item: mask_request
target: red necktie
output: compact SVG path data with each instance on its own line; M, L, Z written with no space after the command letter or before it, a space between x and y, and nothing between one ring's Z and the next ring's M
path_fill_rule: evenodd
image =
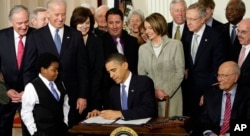
M227 134L225 133L229 130L230 126L231 111L231 102L230 95L231 95L230 93L226 93L226 103L225 107L224 118L223 123L221 127L220 134L222 135Z
M20 69L21 64L23 56L24 48L24 46L22 40L23 36L19 36L18 48L17 55L17 61L18 69Z

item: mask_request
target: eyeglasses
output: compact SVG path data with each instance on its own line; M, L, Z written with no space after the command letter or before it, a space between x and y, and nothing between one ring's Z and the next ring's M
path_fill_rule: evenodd
M189 21L194 22L202 18L200 17L196 18L186 18L186 21Z
M231 74L216 74L217 79L218 78L222 78L223 79L227 78L232 75L235 75L235 73Z

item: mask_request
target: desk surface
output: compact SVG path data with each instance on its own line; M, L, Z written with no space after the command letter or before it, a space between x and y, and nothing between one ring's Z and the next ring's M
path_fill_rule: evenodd
M101 125L83 124L79 124L74 126L68 132L72 135L81 135L85 134L98 135L110 135L111 132L116 128L120 126L127 126L131 128L137 132L139 136L146 136L150 135L155 136L155 135L174 136L188 136L188 134L182 126L184 125L172 125L168 127L163 128L151 129L145 127L141 125L138 126L134 125Z

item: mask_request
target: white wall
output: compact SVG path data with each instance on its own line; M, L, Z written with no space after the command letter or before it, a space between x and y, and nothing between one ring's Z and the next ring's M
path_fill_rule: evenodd
M172 21L172 19L169 13L169 2L170 4L171 0L133 0L134 9L135 8L140 9L145 13L145 17L154 12L159 12L165 16L168 22ZM214 13L214 18L215 18L223 23L226 23L227 21L225 17L225 9L227 4L229 0L214 0L216 4L216 5ZM249 7L250 9L250 0L243 0L246 6L246 13L244 17L245 18L250 18L250 13L248 9ZM187 5L189 5L193 3L199 1L197 0L186 0ZM151 8L151 4L155 4L159 6L158 8L153 9L149 9L150 6ZM166 11L164 12L160 11L162 10L162 7L164 7ZM114 0L110 0L112 1Z

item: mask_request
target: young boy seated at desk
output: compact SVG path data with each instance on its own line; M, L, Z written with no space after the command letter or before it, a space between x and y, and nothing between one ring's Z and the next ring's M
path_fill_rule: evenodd
M59 59L55 56L49 53L45 53L40 55L38 59L37 64L39 71L39 76L32 81L26 85L22 98L22 102L21 117L29 132L33 136L66 136L67 132L67 128L68 112L69 108L68 103L68 96L66 95L66 91L62 82L55 82L58 74L59 63Z
M140 75L132 74L128 68L128 63L124 55L118 53L114 53L109 56L106 61L105 65L106 69L110 76L116 83L116 84L111 87L109 94L109 110L104 110L100 111L96 109L88 113L87 118L97 116L101 116L106 119L110 119L112 120L120 118L127 120L139 119L151 117L157 117L157 110L154 91L154 86L153 81L149 77Z

